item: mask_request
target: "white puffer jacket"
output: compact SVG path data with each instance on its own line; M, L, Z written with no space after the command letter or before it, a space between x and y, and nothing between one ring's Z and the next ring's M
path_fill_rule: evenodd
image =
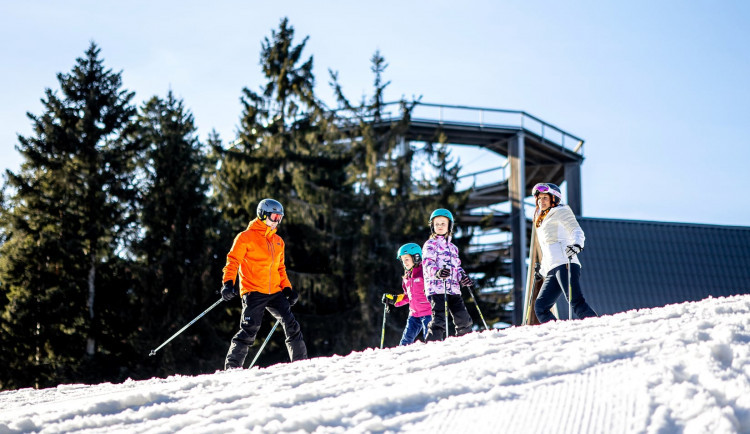
M540 225L536 230L537 237L542 254L541 267L541 274L545 275L552 269L563 264L567 264L568 260L565 251L566 246L573 244L577 244L584 248L585 236L569 206L565 205L558 205L550 210ZM576 264L581 265L576 255L573 255L572 262Z

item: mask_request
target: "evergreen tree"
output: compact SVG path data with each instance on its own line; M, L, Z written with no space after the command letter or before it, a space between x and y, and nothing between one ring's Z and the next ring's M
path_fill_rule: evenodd
M145 147L141 180L140 219L141 238L133 245L138 264L138 283L135 290L139 315L138 330L132 341L135 347L143 350L154 347L189 322L196 314L218 298L216 277L211 275L214 251L215 230L218 223L217 215L210 206L208 197L210 161L205 148L198 140L193 116L170 90L165 100L154 97L141 106L135 141L141 141ZM148 374L167 375L178 373L192 373L211 372L220 364L224 342L219 340L209 322L205 321L178 337L152 359Z
M132 182L133 158L137 152L137 143L126 143L120 138L136 110L130 105L134 94L122 88L121 74L105 68L96 45L92 42L84 57L78 58L71 72L57 75L61 95L47 88L43 101L44 113L40 116L28 114L33 126L33 137L20 137L17 149L25 159L18 173L7 172L10 195L3 226L7 239L0 251L0 275L8 302L2 314L3 348L15 355L2 372L2 387L45 386L67 381L78 381L100 374L95 358L100 354L104 359L115 354L105 345L122 338L109 326L117 322L122 312L112 302L124 300L127 275L117 251L123 246L123 232L132 225L132 200L135 189Z
M338 172L331 174L327 169L343 165L340 149L328 140L335 131L331 123L332 117L314 96L313 57L303 60L302 55L307 39L294 46L294 29L283 18L278 31L272 31L271 39L266 38L262 45L261 66L267 82L258 93L244 87L241 99L243 107L239 137L225 154L217 182L217 190L222 202L222 210L239 228L255 216L257 202L266 197L298 200L303 196L316 195L322 198L341 178ZM304 221L311 226L320 216L320 212L302 203L302 208L294 206L287 210L285 225ZM283 204L290 200L281 200Z

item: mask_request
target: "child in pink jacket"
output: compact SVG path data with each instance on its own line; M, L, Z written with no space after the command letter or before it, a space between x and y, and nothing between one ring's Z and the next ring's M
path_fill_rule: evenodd
M421 331L424 337L427 337L428 325L431 320L431 306L425 295L422 268L422 252L420 246L414 243L409 243L400 247L397 254L397 259L401 260L405 270L402 280L403 295L384 294L382 301L397 307L409 304L409 316L399 345L407 345L413 343Z

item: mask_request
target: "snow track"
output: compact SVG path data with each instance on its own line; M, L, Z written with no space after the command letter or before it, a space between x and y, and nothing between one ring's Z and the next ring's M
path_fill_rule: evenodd
M95 385L64 385L50 389L0 392L0 432L237 432L549 432L572 433L750 433L750 296L738 296L629 312L607 317L477 333L441 342L361 352L258 369L223 372L208 375Z

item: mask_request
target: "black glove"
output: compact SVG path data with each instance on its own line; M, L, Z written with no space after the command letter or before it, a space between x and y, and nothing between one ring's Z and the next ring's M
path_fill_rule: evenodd
M234 283L232 280L224 282L223 286L221 290L221 295L224 301L229 301L238 295L234 287Z
M579 253L583 250L583 249L584 248L577 244L572 244L574 245L568 245L565 250L567 256L570 257Z
M442 268L436 273L436 277L437 277L441 279L445 279L449 277L450 275L450 270L447 268Z
M282 293L286 298L291 306L295 305L297 302L299 297L298 293L291 288L290 287L287 287L283 288Z
M385 304L395 305L395 304L398 300L398 295L393 294L389 294L385 293L387 294L383 294L381 301Z
M459 282L460 286L465 287L472 288L474 287L474 283L472 279L467 275L466 274L462 274L462 278Z

